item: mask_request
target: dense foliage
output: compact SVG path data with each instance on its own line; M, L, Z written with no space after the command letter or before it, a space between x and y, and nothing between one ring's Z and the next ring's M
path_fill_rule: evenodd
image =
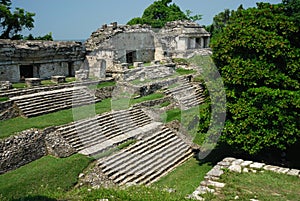
M131 25L138 24L146 24L150 25L155 28L160 28L164 26L166 22L168 22L178 20L191 20L195 21L201 19L201 15L199 15L191 16L191 11L187 9L186 13L182 12L180 8L175 4L171 4L172 0L157 0L159 1L154 1L149 7L145 9L143 14L142 17L137 17L130 20L127 24Z
M33 40L53 40L52 35L52 33L47 34L44 36L34 37L30 34L29 36L25 37L18 33L25 29L31 30L34 26L34 19L35 13L28 12L21 8L17 8L12 13L11 8L11 0L0 0L0 33L1 31L0 39L13 39L20 40L18 39Z
M16 8L14 12L11 12L11 0L1 0L0 3L0 21L2 34L1 34L0 38L7 39L14 38L12 39L17 38L17 39L21 36L17 34L25 28L30 30L34 27L33 23L34 21L33 17L36 15L33 13L27 12L20 8Z
M291 11L289 2L298 2L299 6L299 0L292 0L284 4L272 5L268 3L258 3L256 8L242 9L232 13L227 23L220 32L213 37L211 44L213 51L213 58L222 76L227 92L227 119L222 139L229 144L242 149L251 154L254 154L264 150L274 148L284 150L293 144L300 140L299 122L300 118L300 87L299 80L300 76L299 72L300 58L300 28L297 22L298 11Z

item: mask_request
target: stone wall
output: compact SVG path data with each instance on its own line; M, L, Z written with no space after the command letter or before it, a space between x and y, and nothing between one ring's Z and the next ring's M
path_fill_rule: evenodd
M58 157L67 157L77 152L76 150L63 139L60 135L55 132L56 127L50 127L43 130L32 129L26 130L16 135L0 140L0 174L16 169L24 165L34 161L48 154Z
M24 131L18 135L10 137L6 139L0 141L0 174L4 173L10 170L13 170L21 166L43 157L47 153L44 141L45 132L33 129L29 129L31 130Z
M12 118L16 117L20 115L20 113L19 109L16 108L13 102L14 101L12 101L8 100L10 101L0 102L0 121L6 120Z
M6 81L19 82L20 80L28 77L49 78L54 75L74 76L76 70L80 69L81 66L85 57L85 50L83 46L80 42L65 42L43 41L20 41L6 40L0 39L0 80Z

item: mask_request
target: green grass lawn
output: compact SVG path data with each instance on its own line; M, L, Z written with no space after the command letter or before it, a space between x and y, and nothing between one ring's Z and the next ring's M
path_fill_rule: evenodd
M160 188L171 188L175 190L178 195L179 196L184 197L188 194L191 194L200 184L207 172L212 168L212 164L208 163L206 163L200 164L198 160L195 159L197 158L191 158L186 162L167 175L162 178L157 182L153 185Z
M10 99L7 97L0 97L0 102L4 102Z
M295 176L290 176L276 173L268 171L253 173L241 173L243 174L227 172L222 176L220 181L226 183L225 187L221 190L221 194L215 197L210 200L235 200L235 197L238 196L238 200L247 200L254 199L263 201L267 200L272 201L286 201L288 200L295 201L300 199L300 179Z
M144 101L157 99L163 97L163 94L159 93L153 94L136 99L130 99L129 105L121 99L112 103L110 98L97 103L94 105L90 105L73 108L64 110L35 117L29 118L18 117L0 122L0 139L5 138L17 132L20 132L27 129L34 128L42 129L47 127L63 125L77 120L93 117L97 114L102 114L102 113L111 111L111 107L113 103L114 109L118 107L121 109L125 109L134 104L144 102Z
M50 197L59 195L63 195L74 186L77 182L78 176L88 165L92 160L92 159L82 155L77 154L70 157L61 159L50 156L47 156L21 167L16 170L7 173L0 176L0 196L1 200L10 200L14 199L21 200L26 198L26 200L33 200L37 196L41 197L42 196Z
M194 74L198 72L194 70L192 70L181 68L177 68L176 71L177 74L181 75Z
M121 110L126 109L135 104L141 103L146 101L159 99L164 97L164 94L160 93L154 93L149 95L140 97L141 98L134 99L130 97L125 97L127 96L126 94L122 97L115 97L118 99L114 99L112 102L112 108L115 110Z

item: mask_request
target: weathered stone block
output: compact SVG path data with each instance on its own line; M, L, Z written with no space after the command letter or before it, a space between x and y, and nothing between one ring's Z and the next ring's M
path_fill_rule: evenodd
M231 165L228 169L232 172L234 172L241 173L242 171L242 169L240 165L235 164Z
M264 163L260 163L256 162L252 164L251 163L250 168L256 169L260 169L264 167L263 166L266 164Z
M39 78L27 78L26 77L25 82L27 86L27 87L40 86L41 84L41 79Z
M64 76L51 76L51 81L58 84L58 83L62 83L66 82L66 77Z
M135 62L133 63L134 67L143 67L143 65L144 67L143 62Z
M12 83L8 81L0 81L0 90L7 90L12 88Z

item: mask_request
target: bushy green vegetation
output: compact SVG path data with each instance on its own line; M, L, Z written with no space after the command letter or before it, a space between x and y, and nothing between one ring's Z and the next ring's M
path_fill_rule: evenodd
M40 159L21 167L16 170L9 172L0 176L0 196L1 200L14 200L12 199L22 200L27 197L27 200L33 200L37 196L49 196L58 195L62 196L74 186L77 182L78 176L88 165L92 160L92 159L82 155L77 154L67 158L57 158L50 156L46 156Z
M159 1L154 1L151 5L144 10L142 17L137 17L130 20L127 24L131 25L138 24L146 24L150 25L154 28L160 28L164 26L167 22L179 20L189 20L196 21L201 19L202 17L201 15L197 15L191 16L192 11L188 10L187 9L186 13L182 12L180 8L175 3L171 4L172 0L157 0Z
M227 92L227 118L225 128L222 137L224 141L238 149L243 150L251 154L256 154L268 149L274 149L286 150L300 139L299 115L300 101L300 67L300 46L299 23L296 23L297 16L297 12L287 14L286 11L288 6L283 4L273 5L266 3L258 3L256 8L242 9L232 13L228 22L220 32L213 37L211 44L214 53L213 58L222 76ZM298 2L299 6L299 0L286 2Z

